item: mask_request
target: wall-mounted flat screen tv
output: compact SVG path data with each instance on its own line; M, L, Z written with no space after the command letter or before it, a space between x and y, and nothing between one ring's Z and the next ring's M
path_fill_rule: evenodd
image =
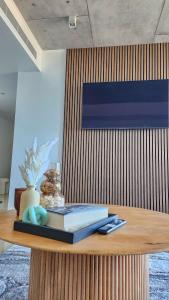
M152 128L168 128L168 117L169 113L168 109L169 105L169 80L148 80L146 81L111 82L93 83L83 83L83 90L82 127L84 129L129 129Z

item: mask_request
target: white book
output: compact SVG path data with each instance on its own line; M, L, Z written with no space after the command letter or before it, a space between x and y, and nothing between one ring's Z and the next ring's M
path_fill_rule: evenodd
M73 232L81 228L83 228L96 222L108 217L108 208L103 206L82 204L80 205L68 205L64 207L55 207L48 209L47 209L49 217L48 223L47 225L54 228L66 231Z

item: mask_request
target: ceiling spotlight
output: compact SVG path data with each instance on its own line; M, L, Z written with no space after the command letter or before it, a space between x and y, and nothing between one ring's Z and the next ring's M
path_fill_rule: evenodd
M69 28L72 29L76 29L77 21L77 16L69 16Z

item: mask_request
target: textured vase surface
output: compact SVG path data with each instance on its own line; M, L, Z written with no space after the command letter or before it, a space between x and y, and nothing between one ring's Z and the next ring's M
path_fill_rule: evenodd
M36 188L32 186L30 187L29 187L21 194L20 209L19 215L19 219L22 220L22 216L24 211L27 207L34 206L35 206L39 205L40 201L40 193L34 189Z

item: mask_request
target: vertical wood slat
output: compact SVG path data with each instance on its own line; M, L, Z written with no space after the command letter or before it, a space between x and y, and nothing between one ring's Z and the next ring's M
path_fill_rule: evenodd
M77 255L52 253L38 250L32 250L30 278L29 300L55 300L125 300L148 300L148 280L147 255L107 256Z
M168 202L169 190L168 186L169 180L169 129L109 130L81 130L82 106L82 90L83 82L100 82L109 81L140 80L163 79L169 78L169 44L154 44L152 45L123 46L87 49L73 49L67 51L67 71L66 78L65 111L63 164L63 192L68 202L86 202L116 204L140 207L157 210L169 213L169 207Z

